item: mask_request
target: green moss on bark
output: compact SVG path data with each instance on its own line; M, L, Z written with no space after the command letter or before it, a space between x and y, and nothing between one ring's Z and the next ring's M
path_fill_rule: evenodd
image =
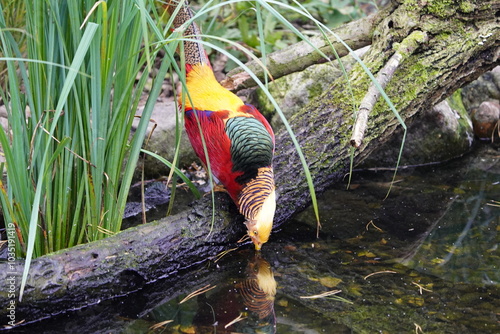
M441 18L446 18L451 16L456 13L457 5L456 7L455 1L451 0L431 0L427 2L426 11L430 14L434 15Z

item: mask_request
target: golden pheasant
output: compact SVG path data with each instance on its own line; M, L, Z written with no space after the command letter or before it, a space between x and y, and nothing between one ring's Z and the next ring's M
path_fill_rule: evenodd
M184 107L185 128L194 151L205 165L210 167L211 172L222 184L237 206L241 214L245 216L248 233L258 251L263 244L268 241L272 228L276 204L274 178L272 164L274 149L274 133L268 122L254 106L246 104L237 96L220 85L215 78L210 62L200 41L200 31L196 24L192 23L186 27L182 26L192 18L193 14L185 1L173 21L174 29L185 28L183 35L187 38L184 42L184 51L186 67L186 84L187 92L179 95L179 104ZM166 7L170 14L174 13L175 3Z

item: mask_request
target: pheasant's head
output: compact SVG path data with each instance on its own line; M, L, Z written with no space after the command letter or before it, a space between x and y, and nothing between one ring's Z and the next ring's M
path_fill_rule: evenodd
M275 190L274 192L274 188L269 195L264 201L262 206L259 212L255 215L255 219L247 219L246 224L248 230L248 234L255 246L255 250L260 250L263 244L267 242L269 238L272 229L274 216L276 205Z

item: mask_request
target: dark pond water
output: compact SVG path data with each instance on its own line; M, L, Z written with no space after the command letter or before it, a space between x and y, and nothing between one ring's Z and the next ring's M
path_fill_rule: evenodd
M354 173L351 190L332 189L321 195L319 203L323 228L317 239L313 211L309 209L298 215L280 231L274 234L259 256L249 247L233 251L190 272L185 272L150 285L138 292L123 298L104 301L97 305L18 329L17 332L118 333L439 333L500 333L500 153L488 146L483 146L474 153L446 164L400 170L389 196L385 199L393 171L367 171ZM185 300L190 294L200 289L210 290Z

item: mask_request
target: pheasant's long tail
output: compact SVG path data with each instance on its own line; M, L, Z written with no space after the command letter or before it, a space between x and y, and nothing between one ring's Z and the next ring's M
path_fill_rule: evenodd
M177 13L175 14L176 10L179 5L179 0L172 0L167 4L166 9L171 15L175 15L173 22L174 29L185 29L183 33L184 37L188 40L184 40L184 53L186 65L189 67L194 65L203 64L210 66L210 63L202 44L198 41L201 41L201 32L199 28L193 20L194 15L188 4L188 1L183 1ZM187 22L191 22L187 27L183 27Z

